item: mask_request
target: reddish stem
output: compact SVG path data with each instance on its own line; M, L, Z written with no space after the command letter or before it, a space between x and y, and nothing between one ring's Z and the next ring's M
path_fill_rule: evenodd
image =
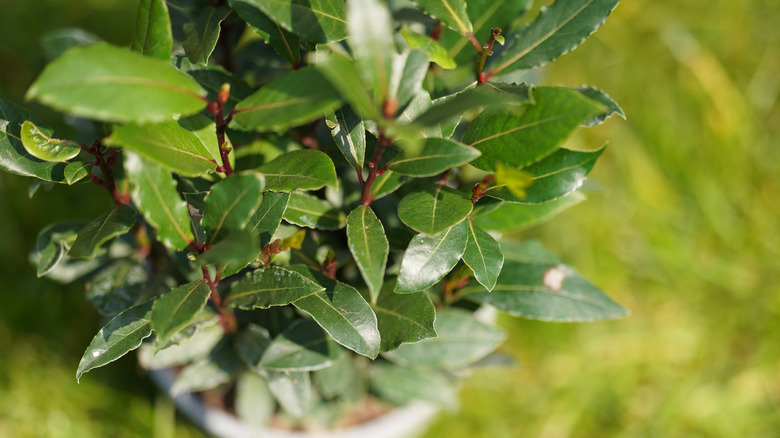
M442 29L442 25L440 21L437 21L430 35L430 37L433 41L438 40L441 34Z
M206 281L211 291L209 299L216 307L220 315L220 323L225 333L235 333L238 328L235 314L229 311L224 304L218 292L217 288L219 281L219 273L216 280L212 280L207 265L201 267L204 281Z
M216 171L225 173L227 177L234 173L229 161L229 153L231 149L227 144L225 132L227 126L232 119L234 113L230 113L225 119L224 112L224 107L228 100L230 92L230 84L226 83L222 85L215 102L209 102L206 109L215 116L216 129L216 133L219 146L222 165L217 167Z
M493 53L492 49L497 37L501 34L501 28L493 28L491 31L491 35L487 43L482 48L475 67L478 81L480 83L488 82L486 81L494 74L489 72L486 76L483 72L484 67L488 57L492 55Z
M373 200L373 196L371 194L371 189L377 176L381 175L387 168L378 169L379 163L384 150L392 144L392 140L384 136L383 132L381 130L377 139L377 143L375 151L371 161L367 164L369 173L363 184L362 201L362 205L369 207Z

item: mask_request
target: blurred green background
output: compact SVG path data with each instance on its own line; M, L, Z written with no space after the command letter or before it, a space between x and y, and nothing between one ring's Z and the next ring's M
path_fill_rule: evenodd
M614 118L569 140L572 146L595 148L606 142L610 145L590 176L600 189L589 194L589 200L540 227L513 237L537 237L633 313L629 319L585 325L554 324L506 319L500 321L512 333L502 349L520 362L520 368L478 370L463 384L461 412L441 415L427 437L776 437L780 432L780 183L780 25L780 2L772 0L623 0L604 27L581 47L549 66L545 82L569 85L591 84L605 90L623 106L629 121ZM156 393L130 357L91 373L77 386L74 369L100 322L78 287L64 287L37 278L25 258L39 229L54 219L86 219L109 207L107 197L81 190L78 201L59 187L27 200L29 180L0 173L0 388L0 437L137 437L201 436L194 428L176 418L170 403ZM0 94L16 103L44 64L38 39L48 30L65 26L81 27L117 44L127 44L135 14L135 1L0 0ZM67 206L76 200L81 211Z

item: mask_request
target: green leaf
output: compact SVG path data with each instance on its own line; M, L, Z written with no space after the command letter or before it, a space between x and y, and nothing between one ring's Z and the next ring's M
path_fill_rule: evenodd
M253 173L245 173L243 174L234 174L213 185L209 194L205 200L205 210L202 220L203 227L207 230L211 242L216 242L230 231L243 230L261 203L264 180L261 174Z
M366 139L364 122L348 105L336 110L327 116L326 120L336 144L352 168L362 169L364 163L366 146Z
M480 213L473 218L474 224L484 229L505 232L526 229L550 219L562 211L580 203L585 200L585 196L578 192L574 192L568 195L553 201L540 204L526 204L506 203L491 211L484 213Z
M78 381L83 374L95 368L103 366L120 358L141 345L142 340L150 336L152 332L150 321L153 301L150 301L126 310L116 316L98 332L87 348L79 364L76 376Z
M626 118L625 114L620 106L605 92L594 87L585 86L575 89L590 99L602 104L607 110L599 114L584 122L582 126L590 127L598 125L614 114L617 114L625 120Z
M171 61L177 69L185 73L197 81L207 92L207 99L212 102L216 100L218 94L222 86L226 83L230 83L230 94L223 110L223 114L229 114L236 104L251 94L254 90L242 79L237 77L220 66L215 64L206 65L195 63L191 63L186 56L177 56ZM213 116L207 116L203 113L199 113L191 116L200 119L207 119L213 122ZM216 143L215 129L209 132ZM186 128L185 119L180 119L180 124Z
M381 352L393 350L403 343L417 342L424 339L435 337L436 333L434 329L435 309L430 297L424 292L420 292L400 294L395 292L395 281L388 281L384 284L376 302L372 306L376 314L381 338Z
M402 155L397 159L390 163L389 169L400 174L419 177L435 176L447 170L470 162L480 156L480 151L474 148L466 146L455 141L441 138L426 138L423 144L422 150L415 156Z
M63 171L64 182L71 185L77 182L86 177L91 171L94 165L92 163L80 161L74 161L66 164L66 165Z
M99 273L86 284L86 297L101 314L113 316L130 307L139 299L146 288L147 275L145 265L133 259L124 259L110 265Z
M160 122L175 116L196 113L205 107L204 91L193 79L178 71L166 61L151 58L132 51L102 43L86 47L75 47L47 66L28 91L25 98L37 100L58 110L78 116L99 120L115 122Z
M521 69L528 69L541 66L574 49L601 26L620 0L570 0L568 1L557 1L549 7L543 9L537 18L531 23L512 34L504 50L488 64L492 73L497 73L511 67L509 71Z
M402 405L417 401L424 401L436 404L454 410L457 405L457 395L454 385L440 372L433 370L422 370L397 366L385 363L381 363L371 367L370 381L371 386L381 398L396 404Z
M300 50L300 44L298 36L290 33L274 22L256 6L252 4L253 2L246 0L229 0L229 4L238 15L247 22L252 29L263 38L264 41L293 66L299 66L301 61Z
M188 365L182 369L170 390L172 396L189 392L197 392L215 388L221 385L229 383L240 369L242 364L233 349L231 339L223 338L214 348L206 358Z
M509 104L522 104L529 101L528 95L516 93L507 93L491 85L483 85L476 88L469 88L464 91L437 99L426 111L414 119L414 123L423 126L431 126L437 124L451 123L454 118L456 125L466 111L475 110L486 105ZM527 86L521 88L528 90Z
M136 222L136 211L129 205L125 204L117 207L99 217L85 226L81 229L68 254L70 257L86 259L93 259L101 245L116 236L124 234L128 232Z
M237 307L242 309L263 308L287 305L299 299L324 290L321 286L307 279L298 273L277 267L272 266L263 269L259 269L247 274L244 278L232 286L230 293L225 299L225 305L232 307Z
M184 176L198 176L215 171L217 165L213 161L212 155L197 136L179 125L175 120L162 123L141 125L115 125L111 135L105 139L104 143L113 146L120 146L134 151L161 166Z
M402 345L396 350L386 356L401 365L423 366L453 370L462 369L485 357L494 351L506 337L502 331L479 321L470 313L452 309L437 312L434 326L437 336L415 343Z
M265 190L291 192L297 190L316 190L328 185L334 189L338 189L338 181L334 165L328 155L318 150L305 149L283 153L273 160L255 169L264 175L266 183Z
M597 288L582 277L570 267L563 264L536 242L532 241L505 250L507 260L495 288L489 293L476 284L459 290L471 299L493 306L514 316L545 321L566 322L584 322L625 317L629 312L618 305Z
M258 238L248 231L245 230L232 233L212 246L198 258L202 264L210 264L216 266L218 272L221 272L221 278L225 278L238 272L255 260L261 250L258 244Z
M413 97L419 93L422 88L422 83L429 69L429 62L427 54L419 50L405 50L404 52L393 57L392 74L389 86L389 100L394 102L398 108L405 106Z
M347 37L346 22L346 8L343 2L328 0L246 0L246 2L256 6L273 20L289 31L313 42L324 43L343 39Z
M404 254L395 291L402 293L421 291L435 284L453 269L464 253L468 238L466 222L463 221L434 236L427 236L423 234L419 234L413 238Z
M40 46L43 50L46 60L50 61L58 57L71 48L77 46L88 46L102 41L102 39L96 35L83 29L75 27L65 27L52 30L45 33L40 39Z
M53 162L64 162L77 156L81 150L80 146L77 142L52 138L46 134L32 122L28 120L23 123L21 129L21 140L24 147L30 155L41 160Z
M310 228L326 230L337 230L346 227L346 215L341 211L335 208L327 202L311 196L299 193L291 193L286 210L283 217L286 221L299 226Z
M371 195L373 200L377 200L393 192L403 185L409 178L398 173L388 170L387 170L376 178L371 188Z
M573 192L581 187L598 158L603 152L605 147L594 151L574 151L566 149L560 149L544 159L522 170L528 173L534 178L532 184L526 191L526 197L520 198L505 186L497 185L486 189L486 195L513 203L538 204L553 201L561 198Z
M290 194L286 193L265 192L260 205L249 221L246 228L255 235L259 235L259 246L262 248L269 244L281 221L287 206Z
M181 199L176 188L176 183L171 174L160 167L145 161L138 155L131 153L126 153L124 163L126 173L129 179L133 184L132 198L138 208L143 214L146 221L156 229L159 240L167 246L181 251L193 241L193 235L189 225L190 221L187 204Z
M238 355L247 367L256 372L260 373L262 370L259 364L263 354L271 342L271 336L266 328L254 323L250 323L236 338L235 348Z
M170 59L173 42L171 23L166 3L164 0L141 0L130 44L131 49L145 55L167 61Z
M184 129L195 135L208 152L212 168L216 167L217 163L222 163L222 157L218 139L216 135L216 123L212 118L207 116L202 113L199 113L188 117L180 119L177 123ZM235 167L235 152L229 138L225 137L226 147L230 149L228 156L228 161L234 169ZM193 73L193 70L188 73Z
M393 68L393 58L396 52L393 36L393 27L390 13L385 4L375 0L363 0L347 3L347 25L350 37L347 41L352 51L360 73L366 86L374 90L376 102L383 102L388 98L390 81Z
M310 371L324 368L332 364L338 356L339 347L321 327L311 320L301 319L294 322L270 343L264 352L259 364L261 368L277 371Z
M416 231L430 235L436 234L460 222L472 212L472 202L460 192L444 185L438 185L406 195L398 205L398 215L402 222Z
M454 59L450 57L445 48L437 41L426 35L422 35L403 28L401 33L410 48L419 50L423 52L427 55L431 62L438 64L445 69L453 69L458 66Z
M383 282L389 249L389 245L382 224L370 207L366 206L359 206L348 215L347 222L347 237L349 249L362 276L369 288L372 301L375 301Z
M381 117L373 98L362 84L362 79L355 62L338 55L332 55L317 64L317 68L327 79L331 84L362 118L366 120L377 120Z
M152 309L151 319L152 327L156 333L155 347L159 349L168 344L172 337L192 323L198 314L205 306L210 294L211 290L205 281L201 280L179 286L164 294L156 300Z
M41 277L45 275L58 265L65 257L70 247L75 240L79 229L83 228L84 223L77 223L66 222L51 224L45 228L38 234L35 251L33 252L32 259L37 266L37 276Z
M188 58L192 63L208 64L209 59L216 46L220 32L220 24L228 15L232 10L226 6L220 7L207 7L203 8L197 17L194 22L185 24L183 28L186 37L183 43L184 48Z
M416 0L416 3L428 14L434 18L442 22L452 29L464 36L473 32L472 24L467 13L465 0Z
M322 75L319 71L308 66L291 72L266 84L255 93L240 102L234 109L234 122L242 127L257 131L284 130L290 127L297 126L313 121L340 106L342 102L339 94Z
M275 403L265 378L256 373L250 372L244 372L237 378L236 385L235 408L237 417L251 428L256 429L262 429L270 422L275 410Z
M300 418L306 415L310 408L312 397L312 388L309 372L284 372L266 371L265 373L269 387L274 397L282 408L285 413L295 418Z
M299 265L291 268L305 277L324 287L324 290L292 302L296 307L306 312L337 342L347 348L372 359L376 358L379 352L380 344L380 334L378 330L376 316L370 306L355 288L347 284L329 278L323 274L308 267Z
M313 372L314 381L319 392L326 398L331 399L343 394L347 391L355 378L357 371L353 363L351 354L340 354L336 359L331 366L318 370Z
M515 167L525 167L549 155L583 122L603 110L600 106L573 90L557 87L537 87L533 93L535 103L523 107L520 111L506 108L485 110L471 123L463 137L463 142L479 149L483 154L471 164L481 169L490 171L495 169L498 162Z
M499 274L501 272L504 261L504 257L497 241L486 232L473 224L472 219L467 221L468 227L468 241L462 259L469 267L473 271L475 279L489 291L494 288Z

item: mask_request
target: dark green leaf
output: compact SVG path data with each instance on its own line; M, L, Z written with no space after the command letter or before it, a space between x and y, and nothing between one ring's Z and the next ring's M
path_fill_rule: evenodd
M79 28L69 27L55 29L45 33L39 40L47 61L55 59L71 48L77 46L88 46L102 41L102 39L96 35Z
M115 208L96 219L85 226L81 229L68 254L70 257L86 259L93 259L101 245L116 236L124 234L128 232L136 222L136 211L129 205L125 204Z
M248 3L257 7L274 21L289 31L311 41L322 43L344 39L347 35L346 24L346 8L344 2L329 0L244 0Z
M427 54L419 50L407 50L402 53L394 56L393 61L392 75L390 80L389 97L399 108L405 106L413 97L419 93L422 88L422 83L429 68L429 62Z
M424 141L422 150L415 156L403 155L389 164L389 168L397 173L418 177L433 176L440 174L446 170L468 163L480 156L480 151L472 147L469 147L455 141L441 138L428 138Z
M434 18L442 22L452 29L464 36L473 32L472 24L467 13L466 4L466 0L416 0L416 3L428 14Z
M326 120L330 129L335 142L351 167L358 169L363 167L365 157L366 141L365 129L363 121L348 105L336 110L327 116Z
M135 154L126 152L124 162L126 174L134 186L132 197L136 205L143 214L147 222L156 229L159 240L169 247L180 250L188 246L193 240L193 235L190 229L190 218L187 205L181 198L176 189L176 183L171 174L160 167L145 161Z
M199 258L201 263L215 265L222 278L235 274L255 260L259 254L261 250L258 244L258 239L253 234L246 230L234 232L210 247L209 250L202 254Z
M489 64L490 70L497 73L511 67L511 70L528 69L543 65L574 49L601 26L620 0L570 0L568 1L557 1L549 7L543 8L536 20L511 35L505 49Z
M583 322L624 317L628 315L628 311L621 307L568 266L562 264L535 242L530 242L504 250L507 257L504 267L495 288L489 293L477 285L471 286L461 289L461 293L468 294L469 298L490 305L515 316L546 321L567 322Z
M414 237L404 254L395 291L402 293L421 291L435 284L451 271L461 258L465 249L468 238L467 224L463 221L434 236L428 236L421 234Z
M389 252L389 245L382 224L369 206L360 206L351 212L347 219L347 236L349 249L365 281L369 288L372 301L375 301L383 282L386 263Z
M526 191L525 198L520 198L513 192L506 187L498 185L489 188L485 193L489 196L510 202L530 204L541 204L559 199L582 187L587 175L605 148L594 151L574 151L566 149L560 149L541 161L523 169L535 178L532 184Z
M311 320L305 319L300 319L291 324L288 328L271 342L265 350L259 364L261 368L277 371L310 371L324 368L330 365L338 356L339 347L321 327Z
M474 119L464 135L463 142L471 145L482 151L482 156L474 161L473 165L484 170L494 170L499 162L512 167L525 167L551 154L582 122L603 111L602 107L573 90L557 87L537 87L533 93L535 102L518 110L502 108L498 109L487 109Z
M423 292L400 294L394 292L395 282L394 280L385 282L376 303L372 305L377 317L378 325L381 336L381 351L385 352L396 349L403 343L417 342L424 339L435 337L436 333L434 329L435 309L433 304L427 294Z
M347 41L351 49L364 83L368 88L373 90L377 102L383 102L389 97L389 88L393 66L393 58L396 53L395 45L393 39L393 26L389 10L385 4L376 0L362 0L347 3L347 26L350 37Z
M475 110L483 106L499 104L520 104L529 101L521 95L507 93L498 91L495 87L488 85L475 88L470 88L464 91L438 99L434 104L418 117L414 119L414 123L424 126L430 126L441 123L447 122L451 119L455 118L459 121L464 112Z
M299 66L301 60L299 42L298 36L290 33L274 22L250 1L244 0L229 0L229 4L237 14L247 22L252 29L262 37L264 41L293 66Z
M373 200L377 200L393 192L403 185L409 178L398 173L388 170L387 170L376 178L371 188L371 195Z
M141 345L142 340L150 336L152 332L150 319L153 304L151 301L126 310L115 317L99 331L87 348L79 364L77 372L77 381L85 373L95 368L103 366L120 358Z
M299 193L291 193L286 210L283 217L287 221L293 224L310 228L328 230L337 230L346 227L346 215L341 211L335 208L327 202L311 196Z
M378 394L382 398L401 405L417 401L427 401L451 409L455 409L457 405L457 395L454 385L440 372L433 370L422 370L381 363L372 367L370 377L371 386Z
M131 49L145 55L167 61L170 59L173 41L170 18L165 0L141 0L130 44Z
M462 369L485 357L494 351L505 338L505 334L500 330L479 321L470 313L454 310L438 311L434 325L437 334L435 338L426 339L416 343L402 345L396 350L388 354L389 358L403 365L420 365L430 367L448 369Z
M329 278L323 274L308 267L299 265L292 269L325 288L324 290L300 299L292 303L298 308L306 312L337 342L347 348L372 359L376 358L379 352L380 344L380 336L377 326L376 316L369 305L356 289L349 285Z
M23 123L21 129L21 140L24 147L30 155L41 160L53 162L62 162L67 161L77 156L81 150L80 146L77 142L52 138L46 134L32 122L28 120Z
M182 369L170 390L172 396L188 392L197 392L218 387L231 381L234 374L240 370L242 363L233 350L230 339L222 339L215 347L206 358L188 365Z
M242 79L237 77L220 66L215 64L206 65L195 63L191 63L186 56L177 56L173 61L176 68L190 76L198 82L207 91L207 99L212 102L216 100L218 94L222 86L226 83L230 83L230 94L223 110L223 114L228 114L236 104L251 94L254 90ZM202 112L190 117L200 116L213 122L213 117L204 116ZM209 132L216 143L215 130L213 129ZM185 119L180 119L180 123L184 127L190 129L185 124Z
M130 307L140 298L144 290L147 278L145 265L133 259L126 259L114 263L94 277L86 286L86 297L101 314L113 316Z
M328 155L318 150L304 149L285 153L256 169L265 176L266 190L290 192L297 190L316 190L328 185L334 189L338 189L338 181L334 165Z
M212 186L211 190L205 201L206 207L202 220L202 224L210 236L210 242L216 242L230 231L235 231L244 229L261 202L264 183L262 175L255 173L246 173L242 174L234 174Z
M75 47L47 66L28 91L26 97L37 100L58 110L79 116L100 120L120 122L159 122L178 115L196 113L205 107L204 91L193 79L178 71L166 61L150 58L129 50L101 43L86 47Z
M285 412L295 418L300 418L307 414L311 404L312 390L310 376L310 372L286 372L266 371L265 373L269 387L274 397Z
M151 317L152 327L156 333L156 340L155 345L157 349L167 345L173 336L191 324L199 313L205 306L211 291L207 283L202 280L182 285L173 289L156 300L153 307Z
M60 263L66 255L70 247L75 240L79 229L83 228L84 223L54 223L41 230L37 238L36 247L32 257L33 261L37 266L37 276L40 277L44 276Z
M226 6L220 7L204 7L194 22L185 24L183 28L186 36L183 45L188 58L193 63L208 64L209 59L216 46L220 32L220 23L227 17L231 10Z
M460 192L444 185L437 185L418 192L410 193L402 199L398 206L398 216L405 224L416 231L430 235L436 234L460 222L467 217L472 210L472 202Z
M234 110L234 122L243 127L257 131L282 130L307 123L322 117L327 113L340 106L342 102L338 93L318 71L310 67L306 67L287 74L270 82L262 87L258 91L239 103Z
M457 67L455 60L449 55L444 47L437 41L426 35L422 35L411 31L407 29L402 29L401 33L406 41L410 48L419 50L425 53L431 61L438 64L445 69L452 69Z
M489 234L473 224L472 220L468 220L468 240L465 251L462 257L464 262L470 267L474 274L475 279L489 291L494 288L499 274L501 272L504 261L504 257L497 241Z
M553 201L541 204L524 204L506 203L491 211L481 214L475 216L473 220L476 225L484 229L505 232L525 229L543 222L549 219L564 210L578 204L584 200L585 196L576 191L571 194Z
M603 112L584 122L582 126L590 127L598 125L614 114L618 115L624 119L626 119L625 114L620 106L605 92L594 87L581 87L576 89L578 91L587 97L600 103L607 108L607 111Z
M253 233L253 235L259 235L259 246L262 248L269 244L281 221L287 206L290 194L286 193L265 192L260 205L248 223L246 229Z
M263 269L259 269L249 273L232 287L230 293L225 299L225 304L231 307L236 307L244 309L261 308L268 308L272 306L280 306L289 304L299 299L323 290L324 288L302 276L298 273L277 267L272 266Z

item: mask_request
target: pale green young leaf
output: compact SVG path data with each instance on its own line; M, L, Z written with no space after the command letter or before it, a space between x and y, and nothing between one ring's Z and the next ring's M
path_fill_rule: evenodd
M423 234L419 234L413 238L404 254L396 287L397 292L404 293L420 291L434 285L453 269L464 253L468 238L467 223L463 221L434 236L427 236Z
M439 65L445 69L452 69L457 67L455 60L449 55L444 47L437 41L426 35L422 35L403 28L401 33L406 41L410 48L419 50L425 53L431 61Z
M262 37L264 41L293 66L299 66L301 61L300 50L300 44L298 36L289 32L273 21L256 6L253 2L246 0L229 0L230 6L241 18L245 20L254 31Z
M393 27L389 10L386 5L378 0L362 0L347 3L347 26L350 37L347 41L352 51L360 73L366 86L374 90L376 102L383 102L389 97L389 88L393 66L393 58L396 52L393 36Z
M216 46L220 33L220 24L228 15L232 10L226 6L220 7L204 7L193 23L186 23L183 28L186 37L183 43L184 48L188 58L192 63L208 64L210 57Z
M317 190L327 185L335 189L339 187L334 165L328 155L318 150L304 149L285 153L255 169L264 175L266 183L265 190L291 192L297 190Z
M129 232L136 221L136 212L130 205L124 204L113 209L107 212L83 227L79 232L77 237L67 255L74 258L89 259L94 258L102 244L115 237Z
M156 300L152 309L151 318L152 327L156 334L155 348L159 349L167 345L174 336L193 322L198 314L205 306L211 291L206 281L201 280L179 286L164 294Z
M362 276L369 288L372 301L375 301L383 282L386 263L389 252L389 245L381 222L369 206L359 206L348 215L347 222L347 238L349 249Z
M365 157L366 143L365 125L362 119L349 106L345 106L329 114L326 119L334 140L336 144L352 168L359 169L363 167Z
M405 196L398 205L398 216L405 224L416 231L430 235L434 235L460 222L472 212L472 202L459 191L442 185L436 185L422 190L411 193Z
M315 197L300 193L291 193L283 218L288 222L299 226L316 229L329 230L337 230L346 227L346 215L342 211L335 208L328 202Z
M434 18L442 22L452 29L464 36L473 32L473 28L467 12L466 4L466 0L416 0L416 3L428 14Z
M141 0L139 4L138 14L136 20L131 39L130 48L142 54L167 61L170 59L173 42L171 23L167 6L165 0Z
M160 122L178 116L196 113L206 107L205 92L192 78L178 71L166 61L147 57L136 52L102 43L86 47L74 47L46 67L27 92L26 98L36 100L64 112L83 117L112 122L135 122L139 123Z
M475 279L489 291L493 289L504 264L504 257L498 242L489 234L477 226L476 226L471 219L467 220L468 230L468 239L466 247L462 257L463 261L467 264L474 274Z
M69 185L75 184L77 182L88 176L95 164L89 162L79 161L69 161L63 170L64 182Z
M330 365L338 356L339 347L322 328L313 321L308 319L299 319L294 322L270 343L264 352L258 364L260 368L278 371L294 372L299 371L311 371L324 368Z
M80 145L73 141L51 138L32 122L28 120L23 123L21 129L21 140L24 147L30 155L43 161L56 162L65 162L77 156L81 150Z
M416 155L404 154L390 163L389 169L400 174L418 177L425 177L438 175L447 170L470 162L480 156L479 150L464 145L456 141L440 138L428 138L424 140L422 150Z
M377 317L378 325L381 336L381 351L384 352L393 350L403 343L417 342L424 339L435 337L436 333L434 329L435 309L430 297L424 292L407 293L401 294L394 292L397 279L393 278L384 283L377 300L372 305Z
M346 18L346 7L344 2L329 0L245 0L245 2L255 6L277 23L289 31L311 41L322 43L341 40L347 37Z
M473 215L473 223L483 229L504 232L526 229L544 222L561 212L585 200L585 196L579 192L574 192L568 195L553 201L540 204L527 204L505 203L493 210Z
M225 305L244 309L261 308L268 308L274 306L281 306L289 304L299 299L324 290L324 288L295 272L278 267L272 266L248 273L245 277L233 285L229 294L225 299Z
M264 180L261 174L255 173L245 173L243 174L234 174L213 185L210 192L205 199L205 210L201 223L207 231L210 242L215 242L226 236L230 232L244 229L262 201L262 193L264 186Z

